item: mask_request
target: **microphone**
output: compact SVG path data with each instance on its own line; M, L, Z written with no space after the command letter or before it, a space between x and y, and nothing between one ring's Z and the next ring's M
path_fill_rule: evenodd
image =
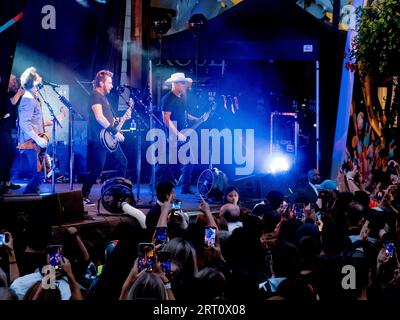
M42 83L46 85L48 85L54 88L56 88L60 87L60 85L50 82L47 81L42 79Z

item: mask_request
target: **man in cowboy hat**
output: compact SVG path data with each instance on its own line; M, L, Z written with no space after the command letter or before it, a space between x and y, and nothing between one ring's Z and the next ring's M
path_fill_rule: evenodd
M185 142L187 138L180 130L184 129L188 121L199 121L200 119L190 114L187 110L187 91L193 82L191 78L186 78L184 73L173 73L170 78L166 80L166 84L171 84L172 86L171 90L161 99L161 108L163 117L163 121L165 125L171 132L177 136L178 141ZM194 194L194 192L190 189L193 167L191 163L182 166L182 185L181 194ZM168 179L162 175L164 174L157 169L156 177L159 181ZM201 121L207 121L208 115L204 114Z

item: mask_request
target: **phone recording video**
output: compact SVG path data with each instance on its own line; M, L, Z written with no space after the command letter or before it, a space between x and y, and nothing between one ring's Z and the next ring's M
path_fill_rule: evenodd
M208 247L215 247L216 245L216 228L214 227L206 227L205 230L205 246Z
M6 235L4 233L0 233L0 246L4 246L4 245L6 242Z
M393 257L394 253L394 243L387 243L385 247L386 249L386 253L389 257Z
M154 267L154 244L150 243L141 243L139 244L138 257L138 269L141 270L147 270L148 272L152 272Z
M161 244L165 244L166 243L168 238L167 237L167 227L156 227L155 232L155 244L157 245Z
M61 245L54 245L49 247L49 262L51 266L53 266L56 271L58 271L62 269L62 266L60 261L58 260L63 258L63 249Z
M303 217L304 204L302 203L296 203L293 205L293 209L296 219L300 219L300 221Z
M172 201L171 206L172 204L172 209L175 210L181 210L182 208L182 202L183 201L179 200L176 199Z
M158 259L161 268L165 274L170 274L171 272L171 253L168 251L161 251L157 253Z

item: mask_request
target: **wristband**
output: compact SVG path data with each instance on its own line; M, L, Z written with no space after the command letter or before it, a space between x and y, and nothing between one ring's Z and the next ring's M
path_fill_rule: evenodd
M171 283L170 282L166 282L165 284L164 282L164 287L166 290L171 289Z
M118 133L117 129L112 125L110 125L106 130L113 134L114 135Z

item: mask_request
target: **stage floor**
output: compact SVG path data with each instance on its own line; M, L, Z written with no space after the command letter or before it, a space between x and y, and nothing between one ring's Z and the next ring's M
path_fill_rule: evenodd
M68 223L53 227L55 233L62 232L66 227L73 226L81 230L84 229L101 228L105 233L109 233L115 226L121 222L132 218L119 214L111 214L104 209L101 205L98 208L98 201L101 195L102 184L95 184L92 189L91 199L96 205L91 207L85 206L85 219L82 221L72 223ZM139 199L138 196L136 185L134 187L134 194L137 201L136 207L143 211L146 215L149 210L156 202L156 195L152 200L152 193L149 185L141 184L139 191ZM182 194L180 192L180 187L176 187L176 195L178 199L182 200L182 205L183 211L187 212L189 216L194 218L199 213L200 199L199 194L192 195ZM13 197L16 195L22 195L27 182L23 180L13 180L13 183L21 185L21 189L15 191L11 194L5 196ZM69 192L70 191L70 185L66 183L57 183L55 186L56 193ZM51 183L43 183L40 188L40 194L44 196L51 193ZM218 212L221 204L210 204L211 212ZM82 184L73 184L73 191L81 190ZM193 190L195 190L193 185Z

